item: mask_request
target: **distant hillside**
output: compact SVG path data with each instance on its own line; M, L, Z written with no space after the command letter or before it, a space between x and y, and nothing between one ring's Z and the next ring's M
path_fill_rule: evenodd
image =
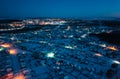
M19 22L23 20L16 20L8 19L6 20L0 20L0 23L8 23L15 22Z
M113 27L120 26L120 20L102 20L101 22L104 24L102 25L109 26Z

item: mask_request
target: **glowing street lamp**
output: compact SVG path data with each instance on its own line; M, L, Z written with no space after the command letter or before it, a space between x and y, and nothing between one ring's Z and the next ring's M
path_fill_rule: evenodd
M50 58L54 58L54 55L56 55L52 52L51 52L47 54L47 57Z
M116 60L112 61L117 64L120 64L120 62Z
M2 47L0 47L0 51L3 51L5 49Z
M1 46L5 48L10 48L11 46L11 44L6 43L1 45Z
M17 54L17 50L15 49L11 49L7 51L10 53L8 54L15 55Z
M101 57L102 55L103 54L97 53L96 52L95 56Z
M21 74L16 75L13 79L26 79L24 75L20 73Z
M115 47L113 46L109 46L105 48L110 49L114 51L115 51L119 50Z

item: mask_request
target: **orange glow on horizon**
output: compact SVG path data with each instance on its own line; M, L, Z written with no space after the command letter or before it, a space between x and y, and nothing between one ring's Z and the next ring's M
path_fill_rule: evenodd
M1 46L7 48L9 48L13 45L9 44L5 43L6 44L2 44Z
M113 46L108 46L107 49L111 49L111 50L115 51L119 50L115 47Z
M21 74L16 75L13 79L26 79L24 75L20 73Z
M17 50L15 49L11 49L7 51L10 53L8 54L15 55L17 54Z

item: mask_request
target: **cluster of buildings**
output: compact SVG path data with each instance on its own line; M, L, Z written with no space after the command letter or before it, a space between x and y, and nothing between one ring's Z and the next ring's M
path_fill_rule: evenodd
M26 19L28 20L23 20L23 22L27 25L62 25L66 23L66 21L61 19Z
M119 79L120 77L120 71L119 73L120 65L120 53L119 55L120 50L120 46L115 45L102 41L96 37L92 37L88 34L92 33L96 33L107 32L113 31L113 28L105 26L79 26L61 25L62 24L55 26L46 26L39 30L13 34L1 34L0 39L1 39L12 44L14 49L15 47L17 51L7 51L10 53L7 53L8 58L1 59L4 61L2 62L10 60L11 64L10 67L12 70L8 72L5 72L7 68L7 64L6 63L0 64L0 70L2 70L0 73L4 73L0 76L1 79L2 77L10 74L13 73L11 79L15 76L16 78L16 73L18 73L22 79ZM5 53L2 49L3 47L4 49L6 45L0 44L1 47L0 55L2 58ZM34 20L37 22L33 22L30 20L25 20L24 22L28 23L29 26L29 22L39 24L38 20ZM52 20L47 21L52 23L53 20ZM43 20L43 25L45 24Z
M22 29L26 26L25 25L23 22L9 22L11 23L7 22L9 23L0 23L0 31L12 31Z
M24 27L29 28L33 28L33 26L40 26L38 27L45 25L63 25L67 23L65 20L61 19L24 19L26 20L16 21L4 23L0 23L0 31L9 31L18 30L21 29L19 30L26 28Z

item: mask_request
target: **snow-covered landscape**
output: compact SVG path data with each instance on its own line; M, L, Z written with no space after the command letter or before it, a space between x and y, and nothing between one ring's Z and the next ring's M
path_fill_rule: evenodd
M15 75L22 74L25 79L120 79L120 47L119 45L108 43L110 42L103 41L98 38L94 36L89 35L92 34L97 34L105 32L106 33L113 32L111 31L117 30L116 28L105 26L90 26L78 25L78 26L66 24L67 25L50 25L44 26L39 30L30 31L19 33L1 33L0 36L0 61L1 59L0 66L0 79L14 79Z

